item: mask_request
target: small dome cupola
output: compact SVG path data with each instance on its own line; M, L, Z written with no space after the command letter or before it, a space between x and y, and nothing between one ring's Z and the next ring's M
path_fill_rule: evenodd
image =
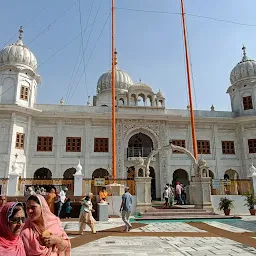
M131 78L125 71L118 69L117 68L115 77L116 81L116 89L124 91L128 91L128 89L132 84L133 86L133 82ZM97 83L97 93L100 94L107 91L111 91L112 87L112 71L110 70L102 75L99 79Z
M132 85L133 85L133 82L130 76L124 71L120 69L116 68L115 78L117 94L122 93L122 94L128 92L128 88ZM107 92L111 92L112 88L112 70L109 70L109 71L103 74L99 79L97 83L97 94L101 94ZM115 49L115 63L116 67L118 63L117 55L117 51Z
M25 68L32 69L30 70L35 71L37 68L37 62L36 58L32 52L24 45L22 40L23 38L23 27L21 26L19 30L19 37L16 43L14 44L9 45L3 48L0 52L0 67L3 66L8 65L17 66L21 66Z
M145 83L141 82L141 79L139 82L134 84L134 85L129 88L129 91L141 90L142 91L147 91L151 93L153 93L153 91L152 87L148 85Z
M235 66L231 72L230 77L230 81L232 85L233 85L247 79L256 79L256 62L253 60L247 57L246 51L246 47L244 46L242 47L243 55L242 60Z

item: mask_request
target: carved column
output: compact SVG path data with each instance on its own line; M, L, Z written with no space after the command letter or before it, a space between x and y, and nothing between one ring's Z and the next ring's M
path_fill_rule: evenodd
M84 158L84 163L82 160L83 167L84 165L84 170L83 172L85 176L83 177L91 179L91 169L90 171L91 161L90 152L92 152L94 151L93 146L94 148L94 140L93 136L91 136L90 132L92 131L91 126L91 121L87 120L84 123L83 138L84 136L83 143L83 150L82 154Z
M14 158L14 152L16 136L16 133L14 132L16 127L16 114L14 113L12 113L10 129L10 134L8 140L8 161L7 163L5 177L8 177L9 173L11 173L11 163Z
M164 151L160 151L159 153L159 157L160 175L160 191L158 191L158 193L160 192L160 198L161 196L161 192L163 191L165 184L169 182L168 180L168 176L167 171L168 173L167 158L167 152L166 150ZM167 143L166 128L165 123L161 123L160 127L159 128L160 146L161 148L166 145L167 145L168 141ZM159 196L158 194L157 198Z
M220 159L221 157L221 146L222 148L220 140L217 138L219 138L218 133L218 128L216 124L214 124L213 127L213 133L214 137L213 142L214 143L213 148L216 151L214 152L213 152L215 159L216 164L215 171L216 178L224 178L219 176L219 171L221 167Z
M120 178L125 179L127 176L126 169L124 165L125 157L124 147L125 147L124 143L123 130L123 125L121 121L117 122L117 158L117 178Z
M27 174L29 170L29 166L32 158L31 157L31 152L32 152L30 148L30 144L32 135L31 131L32 127L32 117L30 116L28 117L27 132L25 142L25 155L26 159L25 163L22 177L25 178L26 178Z
M240 150L240 154L241 168L241 176L238 178L247 178L247 169L249 165L250 164L248 158L247 160L248 154L248 143L244 135L245 131L244 130L244 125L242 124L240 124L238 129L237 130L237 135L236 133L238 140L239 144L237 148L241 149Z

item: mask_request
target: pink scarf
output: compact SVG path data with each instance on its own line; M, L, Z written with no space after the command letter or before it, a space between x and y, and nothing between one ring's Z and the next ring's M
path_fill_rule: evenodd
M40 243L41 234L37 225L28 219L26 222L21 235L24 245L27 256L33 256L37 255L44 256L56 255L61 256L70 256L70 250L71 246L70 241L67 235L61 226L60 219L51 212L49 207L44 197L40 195L36 195L40 202L42 210L42 218L43 216L45 230L47 230L54 235L61 237L66 241L66 247L64 251L59 251L56 247L52 247L48 248Z
M8 221L8 216L17 203L14 202L10 202L8 203L2 207L2 209L0 213L0 256L4 255L13 256L26 256L23 243L20 237L21 236L14 236L10 230L8 225L9 219Z

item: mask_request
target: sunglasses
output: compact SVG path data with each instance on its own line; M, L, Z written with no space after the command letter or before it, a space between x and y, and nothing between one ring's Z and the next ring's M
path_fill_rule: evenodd
M10 219L10 222L14 224L17 224L21 222L22 223L24 223L26 219L25 217L18 217Z

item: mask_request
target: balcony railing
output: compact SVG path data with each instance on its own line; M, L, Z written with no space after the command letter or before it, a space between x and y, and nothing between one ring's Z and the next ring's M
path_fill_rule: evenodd
M152 150L152 148L148 147L128 147L127 150L127 158L132 157L139 157L139 156L143 157L147 157L150 153Z

